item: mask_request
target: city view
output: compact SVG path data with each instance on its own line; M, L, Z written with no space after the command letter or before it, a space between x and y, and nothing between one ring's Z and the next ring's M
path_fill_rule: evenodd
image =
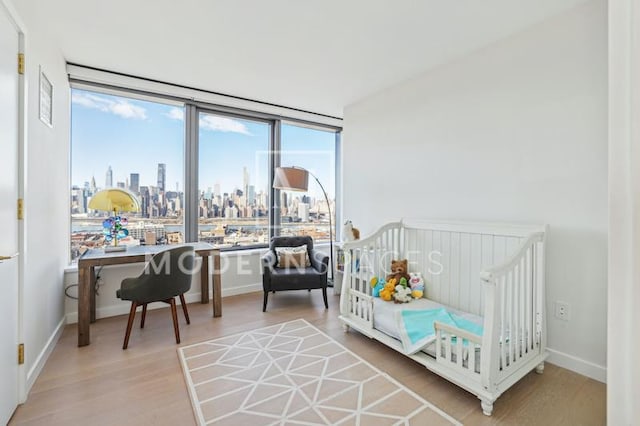
M140 212L122 214L129 219L129 235L119 242L126 245L151 244L175 244L185 242L184 225L185 205L183 182L183 108L74 89L72 96L72 163L70 252L72 261L89 248L99 248L105 245L101 222L111 213L87 208L92 196L102 189L113 187L127 189L137 197L141 208ZM268 169L269 125L200 113L200 136L199 185L197 206L198 226L198 240L224 247L267 245L269 238L269 214L271 202L269 198ZM334 217L335 171L334 134L295 126L283 126L282 162L307 168L317 173L327 189L331 201L328 206L319 188L312 188L315 182L310 182L309 193L281 191L281 235L311 235L316 241L329 240L329 208ZM96 149L96 144L109 147L107 151L121 151L116 162L112 156L103 156Z

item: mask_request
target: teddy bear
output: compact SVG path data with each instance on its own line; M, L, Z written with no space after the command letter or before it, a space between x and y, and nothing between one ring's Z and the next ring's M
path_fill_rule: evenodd
M403 286L399 284L395 286L395 291L393 295L394 301L396 303L407 303L414 299L412 299L411 291L410 287Z
M403 278L405 278L407 282L410 280L410 276L407 272L408 268L408 262L407 258L402 260L392 260L391 265L391 273L387 277L387 281L394 278L399 282Z
M425 286L424 281L420 273L410 273L409 285L411 289L411 295L416 299L423 297Z
M395 288L398 282L394 279L390 279L392 280L388 280L384 285L384 287L380 292L380 298L386 301L390 301L392 299Z
M375 297L380 297L380 291L384 288L385 282L383 279L377 277L373 277L370 282L370 284L372 288L372 296Z

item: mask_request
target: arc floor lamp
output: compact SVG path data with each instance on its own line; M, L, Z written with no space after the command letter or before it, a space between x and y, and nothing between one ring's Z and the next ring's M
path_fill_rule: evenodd
M310 174L316 181L320 187L326 200L329 220L330 264L330 269L331 275L330 282L333 286L334 275L333 274L333 240L332 223L330 203L325 189L317 177L308 170L300 167L276 167L274 174L273 188L283 190L304 192L308 191L308 178Z

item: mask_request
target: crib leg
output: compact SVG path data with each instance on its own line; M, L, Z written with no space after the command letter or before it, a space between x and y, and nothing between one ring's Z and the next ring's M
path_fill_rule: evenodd
M493 409L493 402L489 400L487 400L481 399L481 404L482 410L484 415L489 416L491 416Z
M537 374L543 374L545 365L544 366L544 361L536 366L535 370Z
M343 323L342 326L343 332L348 332L350 327L347 324Z

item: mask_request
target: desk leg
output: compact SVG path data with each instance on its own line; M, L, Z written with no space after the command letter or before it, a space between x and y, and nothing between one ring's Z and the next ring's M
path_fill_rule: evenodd
M90 323L96 323L96 294L95 289L96 283L95 268L90 266L89 278L89 282L90 304Z
M78 347L89 345L90 341L90 291L90 268L86 267L83 267L78 269L78 338Z
M221 282L220 259L220 254L216 253L213 257L214 261L213 269L213 278L212 282L213 292L213 317L222 317L221 291Z
M203 255L202 257L201 278L201 304L209 304L209 255Z

